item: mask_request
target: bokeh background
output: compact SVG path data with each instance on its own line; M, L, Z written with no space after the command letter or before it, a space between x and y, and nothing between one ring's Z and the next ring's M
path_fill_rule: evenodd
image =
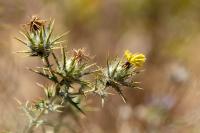
M4 132L9 131L13 133L20 133L20 129L24 127L25 123L25 119L23 113L19 110L15 97L23 102L27 100L33 100L43 95L41 89L36 86L35 82L46 83L41 77L25 69L27 67L38 66L39 60L15 53L15 51L23 50L24 47L17 42L13 37L20 37L19 31L21 26L29 20L31 16L35 14L45 19L55 18L55 33L62 33L70 30L70 34L65 38L68 49L84 47L91 55L95 55L95 60L100 65L105 66L108 54L110 57L123 56L124 50L128 49L133 52L143 52L147 57L147 61L144 67L144 71L138 76L136 80L141 82L140 86L144 90L126 89L125 94L128 100L128 104L124 104L117 95L109 98L106 101L105 107L101 109L100 99L96 98L94 106L100 108L99 111L95 111L87 112L87 118L80 118L80 124L74 124L76 128L74 132L91 133L193 133L200 133L200 37L200 0L5 0L0 0L0 132ZM66 130L62 132L71 132Z

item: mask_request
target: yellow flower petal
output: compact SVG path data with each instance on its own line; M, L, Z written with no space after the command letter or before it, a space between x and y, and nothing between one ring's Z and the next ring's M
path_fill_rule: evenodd
M133 54L128 50L126 50L124 54L124 55L128 62L136 67L141 67L144 63L146 60L146 58L144 54L139 54L135 53L137 54Z

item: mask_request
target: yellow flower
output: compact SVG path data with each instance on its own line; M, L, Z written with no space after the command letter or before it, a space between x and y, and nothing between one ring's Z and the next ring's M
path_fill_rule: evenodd
M141 67L144 63L146 60L146 58L144 54L140 54L136 53L137 54L133 54L128 50L126 50L124 54L124 55L128 62L136 67Z

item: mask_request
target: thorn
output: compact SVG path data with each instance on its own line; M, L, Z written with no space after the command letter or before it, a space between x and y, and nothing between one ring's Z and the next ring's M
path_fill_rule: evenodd
M12 98L20 105L22 105L21 101L16 98Z
M36 85L42 88L45 88L45 86L37 82L36 81Z
M102 107L103 109L105 101L104 99L105 98L101 98L102 100L101 99Z
M140 90L145 90L143 88L139 87L133 87Z

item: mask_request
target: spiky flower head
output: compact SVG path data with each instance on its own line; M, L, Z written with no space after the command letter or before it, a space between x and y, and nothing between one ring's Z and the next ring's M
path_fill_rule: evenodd
M91 73L94 73L89 71L90 69L90 67L94 66L94 64L88 65L87 66L88 61L84 60L85 61L80 61L85 58L86 55L84 51L81 50L83 49L73 50L73 55L68 57L65 52L63 46L61 50L62 56L62 60L60 61L58 61L56 73L61 76L61 77L65 79L65 81L70 82L74 81L79 83L83 83L80 78Z
M144 63L146 60L146 58L144 54L140 54L136 53L137 54L133 54L128 50L127 49L124 53L124 55L128 62L136 67L141 67Z
M46 25L44 24L45 20L40 20L39 18L35 17L33 17L28 25L30 29L30 31L27 30L27 26L26 28L25 26L22 32L19 32L26 38L23 40L16 38L19 41L24 44L28 47L28 51L20 51L23 53L28 53L32 56L48 57L52 50L56 48L56 44L59 44L63 42L64 41L58 41L66 34L63 34L55 38L52 37L52 36L54 21L49 21L51 22Z

